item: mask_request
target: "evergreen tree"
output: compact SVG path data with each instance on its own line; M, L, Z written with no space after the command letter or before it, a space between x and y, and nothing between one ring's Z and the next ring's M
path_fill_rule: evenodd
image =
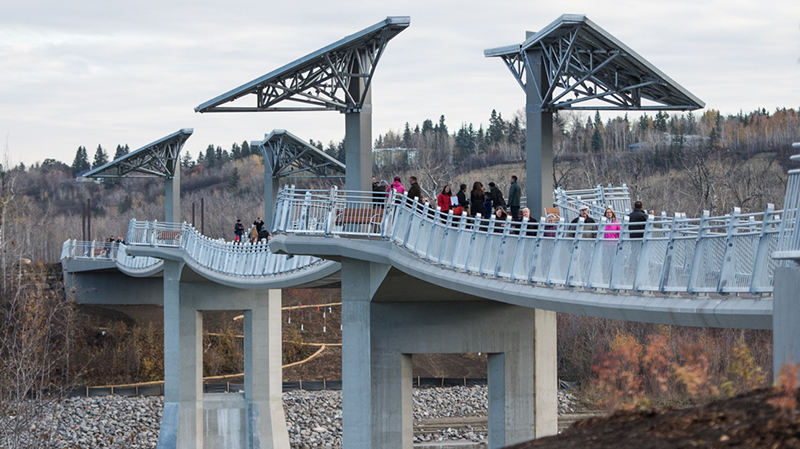
M411 148L412 146L412 135L410 127L408 122L406 122L403 134L403 144L405 148Z
M230 154L232 159L234 160L238 160L242 159L242 155L241 148L238 144L238 143L233 142L232 147Z
M241 149L242 157L245 158L249 157L252 154L254 154L248 142L246 140L242 142Z
M99 144L96 151L94 156L94 160L92 168L96 168L105 165L108 161L108 157L106 153Z
M116 150L114 156L114 160L116 160L128 154L129 152L129 148L127 144L125 146L117 145Z
M187 151L181 159L181 163L182 167L186 168L190 168L194 166L194 163L193 163L191 154Z
M216 162L216 157L214 147L211 143L207 148L206 150L205 159L206 167L208 168L212 168L218 165Z
M81 173L90 170L90 166L87 153L85 147L79 145L75 158L71 167L73 177Z
M231 189L235 190L239 188L240 180L240 176L239 172L238 167L234 167L230 172L227 177L227 184Z
M132 208L132 199L130 195L126 195L126 197L119 203L118 208L118 212L120 213L124 213L128 211Z
M425 135L433 132L434 130L433 122L429 119L427 119L423 122L422 131L422 135Z

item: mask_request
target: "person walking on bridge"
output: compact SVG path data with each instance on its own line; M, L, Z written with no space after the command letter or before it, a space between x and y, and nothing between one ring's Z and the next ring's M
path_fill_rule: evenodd
M237 243L241 243L243 239L244 231L244 227L242 223L241 219L237 219L234 230L235 234L235 242Z
M449 185L446 185L443 189L441 194L439 194L437 200L437 204L440 209L442 213L446 213L450 210L451 200L451 190Z
M411 176L409 179L410 186L408 190L408 196L412 201L414 198L418 198L422 199L422 195L421 188L419 185L415 176Z
M521 202L521 189L517 183L517 179L518 179L516 175L511 175L511 183L509 188L508 201L508 206L511 212L512 218L515 221L520 221L519 214Z

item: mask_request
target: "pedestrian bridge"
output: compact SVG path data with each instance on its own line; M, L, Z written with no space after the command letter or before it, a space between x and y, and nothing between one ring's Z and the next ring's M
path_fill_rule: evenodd
M347 257L389 264L407 274L461 292L503 302L561 312L627 320L710 327L771 328L773 271L783 263L770 257L777 248L783 213L768 205L763 213L742 214L738 209L725 216L711 216L706 212L699 218L688 218L683 214L650 216L640 231L624 217L620 231L609 231L609 222L571 224L565 220L549 224L455 216L396 193L377 203L371 192L329 191L298 191L288 187L280 192L276 207L276 236L270 245L275 251L332 258Z

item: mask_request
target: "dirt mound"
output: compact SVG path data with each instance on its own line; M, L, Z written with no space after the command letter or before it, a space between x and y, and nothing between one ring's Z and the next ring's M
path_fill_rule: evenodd
M628 448L650 449L679 448L800 448L800 418L795 410L788 413L769 405L768 400L778 395L772 390L761 389L730 399L711 403L707 405L688 409L654 409L634 411L621 411L607 417L587 419L574 424L560 435L514 445L509 449L545 448L554 449L584 447L596 449L611 448L615 449Z

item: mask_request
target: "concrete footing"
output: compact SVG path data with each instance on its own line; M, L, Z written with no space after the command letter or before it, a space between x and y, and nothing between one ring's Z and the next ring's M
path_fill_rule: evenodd
M497 448L557 432L556 313L499 303L467 296L464 301L437 301L423 289L409 287L407 302L384 302L373 296L389 270L389 266L349 259L342 260L343 334L343 446L349 448L411 448L413 441L412 416L412 358L415 353L488 353L489 413L489 448Z
M281 328L280 315L281 297L280 290L261 291L237 289L210 282L180 282L183 262L164 260L164 281L165 402L158 444L158 449L245 448L289 448L289 443L281 397ZM202 393L202 310L244 310L245 390L244 394L206 395Z

